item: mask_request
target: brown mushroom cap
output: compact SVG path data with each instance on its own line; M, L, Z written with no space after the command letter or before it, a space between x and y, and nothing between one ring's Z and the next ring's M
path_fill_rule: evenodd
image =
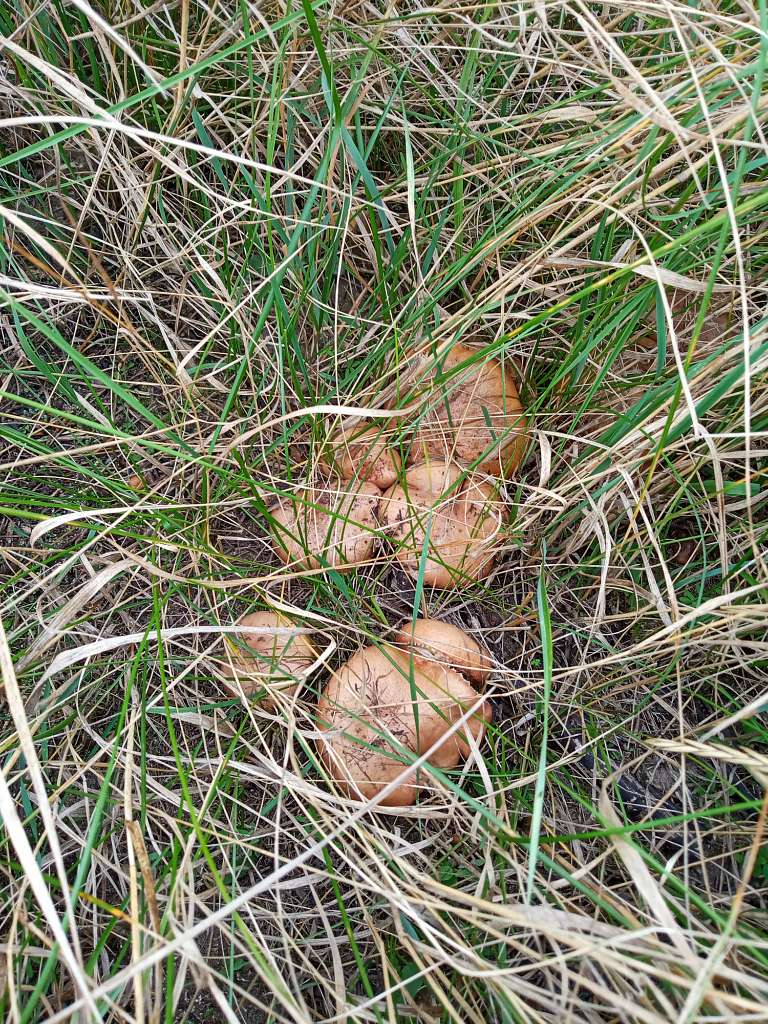
M343 427L326 442L321 461L322 467L335 473L344 481L354 480L369 481L383 491L393 485L398 477L400 462L398 454L389 447L389 442L379 427L362 428L358 426L348 428Z
M442 460L454 460L462 465L493 475L515 471L521 463L527 444L527 420L512 371L504 361L494 358L478 359L478 349L457 342L440 362L440 372L434 370L428 379L430 408L422 419L408 462L414 465L430 457ZM470 360L474 360L462 370L456 369Z
M233 681L226 687L235 697L242 693L249 697L263 689L269 691L278 689L287 696L292 696L317 658L316 651L306 634L296 632L296 625L285 617L273 611L263 611L245 615L238 623L243 626L259 628L260 632L249 632L238 635L238 645L228 638L230 653L222 665L222 671ZM275 706L273 694L268 692L262 700L267 706Z
M410 649L415 654L428 661L435 661L463 674L472 682L481 685L485 683L492 670L492 661L475 640L460 628L436 619L420 618L413 622L405 622L398 630L395 639L396 643Z
M417 576L429 525L429 552L425 563L424 582L428 585L444 588L483 579L491 572L497 556L496 538L504 517L503 506L490 485L471 476L459 483L460 472L455 465L442 462L431 462L408 470L403 485L395 485L382 497L380 518L395 546L395 556L410 576Z
M363 481L351 490L343 483L330 483L323 487L314 487L301 492L291 499L281 499L272 514L274 520L275 550L285 563L311 569L329 565L338 568L350 567L369 560L373 549L377 524L376 517L382 493L373 483Z
M357 651L344 666L333 674L318 702L318 726L324 734L318 741L319 754L331 778L350 796L370 800L405 770L410 761L402 749L418 756L440 741L452 724L476 702L479 696L464 676L450 669L410 656L397 648L369 646ZM445 738L429 758L430 764L447 769L456 766L470 748L463 729ZM429 785L427 772L411 770L397 787L380 802L386 806L407 806L414 802L419 791ZM479 743L490 716L490 704L484 702L466 726Z

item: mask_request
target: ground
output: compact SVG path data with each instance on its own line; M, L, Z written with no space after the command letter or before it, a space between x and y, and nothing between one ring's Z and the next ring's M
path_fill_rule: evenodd
M0 1011L11 1021L215 1021L632 1022L766 1020L768 950L766 441L767 433L765 78L768 14L765 3L527 2L497 5L125 4L75 2L0 11L0 539L3 549L0 648L4 703L0 789ZM374 555L346 571L284 563L273 546L272 511L327 476L320 453L342 419L377 425L391 450L405 454L430 416L440 358L460 341L514 373L529 420L524 461L491 481L506 516L488 578L436 590L398 565L390 536L375 528ZM374 808L343 796L317 761L316 700L331 671L417 614L461 626L493 657L491 726L468 764L426 775L432 786L412 808ZM319 663L294 700L244 701L226 684L226 637L245 612L274 608L312 630Z

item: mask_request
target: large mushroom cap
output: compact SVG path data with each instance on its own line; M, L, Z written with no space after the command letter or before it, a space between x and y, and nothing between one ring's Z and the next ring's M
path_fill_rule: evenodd
M461 729L446 737L448 729L477 702L479 696L464 676L457 672L415 659L394 647L369 646L361 649L341 668L333 674L318 702L318 726L324 734L318 742L320 756L330 776L346 794L357 798L371 799L406 770L415 755L421 755L445 737L428 760L437 767L448 769L456 766L468 749L466 732ZM406 806L412 804L420 791L428 787L427 772L410 770L399 785L381 801L384 806ZM491 711L488 702L484 702L465 727L479 743Z
M428 661L433 661L461 673L472 682L481 685L485 683L493 667L491 659L474 639L461 629L449 623L429 618L420 618L413 622L405 622L397 632L395 640L397 644L411 650L414 654Z
M431 462L408 470L403 485L396 485L384 495L381 505L381 521L395 547L395 556L409 575L417 577L428 530L429 544L423 579L427 585L444 588L483 579L491 572L497 556L498 536L504 515L503 507L492 487L474 477L468 477L461 483L459 469L450 463Z
M335 473L343 480L348 481L352 480L369 481L384 491L394 484L398 477L400 462L398 455L389 445L389 439L383 435L381 427L341 427L325 444L320 464L325 468Z
M309 488L290 499L281 499L272 513L276 551L285 563L298 567L313 569L330 566L338 568L352 567L366 561L371 557L377 529L376 516L382 492L372 483L364 481L350 490L346 484L332 481L325 486Z
M523 459L527 442L527 420L512 371L504 361L493 357L482 358L480 349L457 343L450 350L428 377L430 408L423 417L410 454L409 463L416 464L426 459L453 460L465 466L494 475L515 471Z
M306 634L301 632L289 619L273 611L250 613L241 618L239 625L259 630L239 633L236 641L228 640L229 656L221 667L231 681L227 688L234 695L239 696L241 692L248 697L266 689L264 704L275 706L273 691L279 690L287 696L293 695L317 658L316 651Z

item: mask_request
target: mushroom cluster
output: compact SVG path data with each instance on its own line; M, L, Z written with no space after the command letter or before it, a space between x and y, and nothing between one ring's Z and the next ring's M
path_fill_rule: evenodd
M426 754L426 764L450 770L468 757L473 745L481 741L492 710L477 688L483 686L491 669L490 661L474 640L457 627L431 619L420 619L399 629L394 643L362 647L339 669L333 673L318 702L317 719L322 735L318 742L320 757L330 779L348 796L371 800L402 775L400 782L379 801L383 806L408 806L429 786L429 772L425 767L408 769L414 760Z
M456 343L426 377L428 408L422 416L405 460L388 442L385 427L341 427L326 440L319 463L324 481L278 502L272 512L275 549L286 564L302 569L350 568L371 561L377 543L388 540L399 563L414 579L424 564L424 583L436 587L460 586L489 576L498 555L498 541L505 516L496 485L488 479L519 468L527 442L527 422L513 375L502 359L484 357L482 350Z
M492 669L492 661L473 638L454 625L424 617L400 626L391 642L361 647L343 666L331 673L317 704L318 753L329 779L348 797L365 800L379 796L386 787L396 783L379 801L384 806L402 807L413 804L419 794L431 788L429 766L448 771L466 760L482 738L492 716L491 705L482 692ZM318 662L316 651L307 633L286 617L270 610L246 615L238 623L243 628L241 644L228 643L227 657L219 665L227 680L226 688L233 696L257 700L271 711L279 708L279 694L291 699ZM411 767L418 758L425 758L419 768Z
M407 453L390 444L387 427L343 427L327 437L319 462L322 479L272 506L272 530L277 553L288 566L309 570L347 569L372 560L377 542L386 540L403 570L432 587L448 588L487 578L496 562L506 513L494 478L519 468L527 444L527 421L509 366L468 346L458 343L431 369L426 381L428 406L419 420ZM492 664L475 640L457 627L425 617L401 627L392 640L363 647L329 677L317 703L318 754L329 779L348 797L407 807L429 786L435 769L449 770L464 762L482 740L492 709L483 692ZM319 660L306 632L275 612L259 612L240 620L247 630L243 644L233 648L223 669L230 692L277 707L279 692L292 697Z

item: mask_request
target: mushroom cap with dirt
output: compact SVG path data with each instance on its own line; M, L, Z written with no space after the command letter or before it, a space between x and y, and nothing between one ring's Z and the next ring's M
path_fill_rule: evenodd
M456 462L466 467L495 476L514 472L522 461L528 441L527 432L528 423L513 372L507 361L494 357L482 357L482 349L457 343L439 360L439 365L432 368L423 383L427 388L428 408L421 419L408 460L411 466L431 458Z
M488 577L495 563L499 548L498 538L505 517L504 506L491 485L474 476L464 476L456 463L434 461L410 468L401 484L396 484L382 498L380 516L382 526L395 548L395 556L408 574L417 579L421 567L422 555L428 532L429 548L423 570L424 584L441 588L464 585Z
M435 747L427 762L443 770L454 768L469 755L472 745L481 741L492 709L462 673L414 651L387 645L371 645L358 650L330 679L318 702L319 754L329 776L347 796L367 800L376 797L389 784L405 773L398 785L379 802L383 806L409 806L420 793L430 789L428 768L407 770L413 759ZM461 728L446 736L449 729L475 706L476 710Z
M492 659L471 636L462 629L452 624L432 618L420 618L412 622L404 622L396 633L395 642L398 646L411 651L418 657L444 665L463 675L472 683L483 687L493 669Z
M398 478L400 466L399 456L381 427L358 426L340 426L325 443L322 451L320 463L325 470L336 474L343 480L369 481L383 491L392 486Z
M275 707L275 697L277 690L288 698L293 696L317 659L317 653L306 633L301 631L290 619L274 611L262 611L245 615L239 621L240 626L249 627L249 631L237 635L237 642L227 636L228 656L222 664L222 670L228 678L227 689L235 696L251 697L263 690L262 704Z
M370 559L377 534L377 514L382 493L372 482L364 481L352 486L340 481L331 481L323 485L316 485L288 498L281 498L272 509L273 545L280 558L287 564L297 568L314 569L332 567L339 569L353 567Z

